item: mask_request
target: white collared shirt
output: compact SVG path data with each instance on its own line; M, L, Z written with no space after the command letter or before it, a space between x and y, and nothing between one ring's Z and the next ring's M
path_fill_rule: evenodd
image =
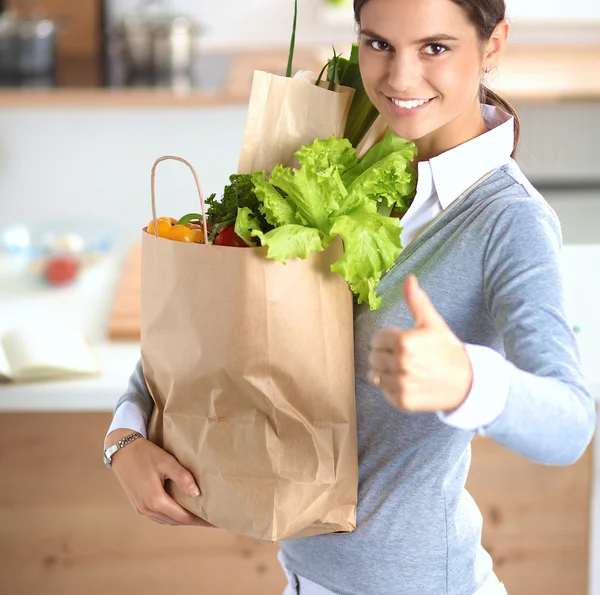
M484 120L488 128L487 132L432 159L418 164L418 179L415 199L400 221L402 245L407 247L418 233L450 205L466 190L487 173L504 165L510 161L514 142L514 118L497 107L482 105ZM475 383L464 403L450 415L438 414L440 419L451 426L467 430L480 430L494 421L503 412L508 396L508 385L491 387L488 382L484 388ZM146 436L147 419L140 407L133 402L127 401L117 409L107 434L117 429L126 428L137 431ZM467 344L467 349L476 378L486 378L485 368L492 363L489 358L498 354L490 354L487 348Z
M418 163L418 178L415 198L400 222L403 227L402 236L402 244L405 248L423 227L427 225L461 195L466 190L487 173L504 165L510 161L514 143L514 118L502 110L485 104L483 110L484 120L488 128L488 132L425 162Z

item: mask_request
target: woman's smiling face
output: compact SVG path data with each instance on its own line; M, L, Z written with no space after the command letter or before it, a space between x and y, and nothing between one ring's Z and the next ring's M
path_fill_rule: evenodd
M435 132L467 124L479 108L479 91L484 55L481 41L463 9L451 0L369 0L361 10L360 66L366 92L393 132L398 136L416 141Z

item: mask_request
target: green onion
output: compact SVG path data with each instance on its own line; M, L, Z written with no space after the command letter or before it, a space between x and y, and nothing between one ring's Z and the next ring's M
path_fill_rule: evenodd
M287 72L286 76L291 79L292 75L294 54L295 46L296 32L297 24L298 4L298 0L295 0L294 18L293 25L292 36L291 38L290 49L287 68Z
M329 81L333 81L343 86L354 88L355 94L351 107L345 132L345 137L349 139L352 145L356 148L378 116L378 112L371 102L366 93L360 73L359 60L359 45L355 43L352 47L352 52L349 60L338 57L336 67L332 68L330 63L327 77Z
M335 47L333 47L333 50L334 56L332 60L333 66L333 73L330 79L329 90L333 91L336 83L338 64L340 57L336 53Z
M328 61L320 72L316 81L315 86L320 86L322 79L326 69L329 67L330 63L330 61Z

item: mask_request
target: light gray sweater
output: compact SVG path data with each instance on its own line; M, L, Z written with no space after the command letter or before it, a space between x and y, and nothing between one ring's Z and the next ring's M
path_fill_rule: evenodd
M374 332L385 327L412 328L413 321L401 295L400 285L408 273L415 273L430 299L456 335L466 344L486 346L497 362L487 368L490 378L475 378L475 383L504 383L509 394L502 414L480 432L528 459L547 465L568 465L578 460L592 439L596 420L594 403L581 378L576 340L564 312L562 283L558 255L561 244L560 227L556 216L512 160L448 208L413 240L377 289L384 299L382 309L373 312L363 305L355 307L355 352L359 458L358 530L349 534L334 534L287 541L280 545L286 568L341 595L473 595L492 573L492 561L481 545L482 518L476 504L464 488L469 468L473 433L446 425L436 414L410 414L392 408L367 381L369 345ZM150 415L153 405L139 365L122 400L137 402Z

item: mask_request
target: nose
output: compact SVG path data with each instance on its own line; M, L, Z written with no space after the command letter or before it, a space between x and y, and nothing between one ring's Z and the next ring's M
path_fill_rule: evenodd
M420 62L417 55L409 51L395 53L389 63L388 78L388 82L390 89L399 93L405 93L411 90L419 87L420 80L422 75Z

